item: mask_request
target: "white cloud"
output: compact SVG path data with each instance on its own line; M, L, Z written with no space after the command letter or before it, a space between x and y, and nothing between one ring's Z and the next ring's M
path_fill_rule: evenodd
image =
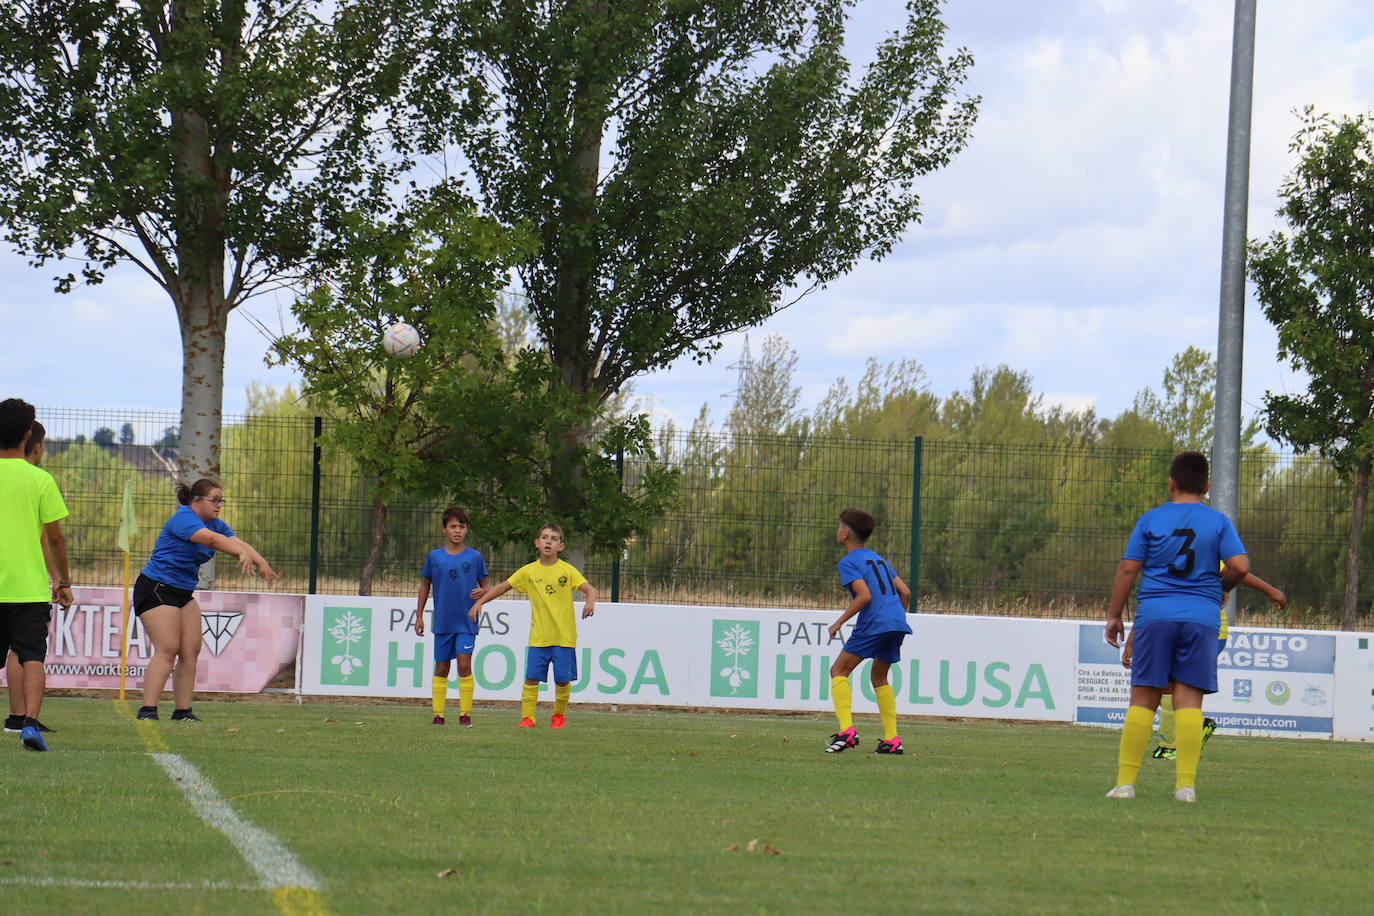
M826 349L831 354L844 357L863 357L908 352L945 344L961 332L974 318L965 311L952 308L933 307L895 313L881 316L865 315L851 320L838 335L826 338Z

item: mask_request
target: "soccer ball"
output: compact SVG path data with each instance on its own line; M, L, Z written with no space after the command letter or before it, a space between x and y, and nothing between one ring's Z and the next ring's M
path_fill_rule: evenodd
M385 330L382 340L382 347L388 355L398 358L406 358L415 353L420 345L420 337L418 331L412 326L401 321L392 325Z

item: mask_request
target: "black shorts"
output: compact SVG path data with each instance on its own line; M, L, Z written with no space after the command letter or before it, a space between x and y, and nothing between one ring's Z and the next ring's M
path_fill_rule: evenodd
M150 609L163 605L182 608L194 598L194 591L182 589L160 582L140 573L134 584L132 599L133 607L137 616Z
M30 603L0 603L0 660L13 650L21 663L44 661L47 653L48 628L51 617L51 604L47 602Z

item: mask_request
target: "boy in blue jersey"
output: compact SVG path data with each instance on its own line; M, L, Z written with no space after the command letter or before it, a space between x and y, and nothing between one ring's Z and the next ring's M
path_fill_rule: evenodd
M469 618L469 610L474 599L481 597L486 588L488 572L484 559L478 551L466 546L465 539L470 527L470 518L463 507L454 506L445 510L441 519L446 542L428 554L422 569L417 602L416 631L418 636L424 636L424 610L433 588L434 599L433 622L435 667L432 682L434 725L443 725L451 660L457 658L460 695L460 725L472 727L471 712L474 690L472 659L479 622Z
M905 619L911 596L910 589L894 572L885 559L864 545L877 525L871 514L856 508L847 508L840 513L836 541L847 549L838 566L841 584L850 592L851 601L845 612L829 629L830 638L835 639L846 622L858 615L858 620L831 669L831 693L838 721L838 732L832 735L827 753L840 753L860 744L851 713L852 696L849 676L864 659L872 659L871 676L883 730L883 738L875 750L875 754L904 754L902 743L897 733L895 697L887 679L890 666L899 661L901 644L912 631Z
M1108 798L1133 798L1135 781L1148 744L1156 710L1166 689L1172 691L1177 733L1175 799L1188 802L1196 801L1195 783L1203 739L1202 697L1217 690L1216 661L1220 616L1218 609L1225 595L1247 575L1250 566L1243 544L1227 516L1201 503L1209 487L1207 458L1192 450L1175 456L1167 479L1170 502L1149 511L1139 518L1116 572L1106 623L1106 641L1116 648L1125 630L1121 615L1137 577L1141 577L1134 633L1131 697L1119 746L1117 780Z

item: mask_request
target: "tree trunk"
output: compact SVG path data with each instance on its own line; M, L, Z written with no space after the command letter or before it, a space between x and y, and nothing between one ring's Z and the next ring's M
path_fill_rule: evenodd
M1347 631L1355 628L1357 608L1361 552L1361 543L1371 470L1371 462L1363 459L1356 467L1351 519L1348 535L1345 586L1342 616L1342 628Z
M180 479L187 485L204 476L219 481L224 362L227 320L233 304L226 301L225 275L226 243L222 220L229 184L216 159L217 151L206 116L197 108L194 95L175 97L170 107L170 127L176 158L175 280L170 290L178 315L183 353L183 382L178 455ZM205 0L175 0L169 8L172 30L192 33L206 20ZM201 569L200 587L214 587L215 569L213 560ZM179 63L175 55L163 62L166 67ZM219 153L233 152L224 146Z
M595 356L591 352L591 318L598 260L597 226L600 167L607 113L602 106L606 87L594 84L591 77L598 67L584 63L582 77L574 92L571 130L573 139L573 177L565 192L563 226L559 233L558 270L554 285L557 320L549 348L563 385L581 394L591 394L595 385ZM552 456L547 499L557 520L566 527L577 515L582 495L581 470L577 455L589 432L584 427L572 426L561 431L560 446ZM580 546L566 551L564 557L581 570L586 565L581 532L567 532ZM598 0L590 11L595 18L604 22L609 8L606 0ZM592 28L602 28L599 21Z
M219 480L224 366L228 311L224 298L221 256L218 269L197 277L182 276L185 299L177 303L183 351L183 383L179 435L179 466L181 479L188 484L202 477Z
M361 596L371 595L375 574L380 563L385 542L386 525L389 509L387 504L381 497L374 502L372 518L370 544L366 560L361 574L358 593Z

